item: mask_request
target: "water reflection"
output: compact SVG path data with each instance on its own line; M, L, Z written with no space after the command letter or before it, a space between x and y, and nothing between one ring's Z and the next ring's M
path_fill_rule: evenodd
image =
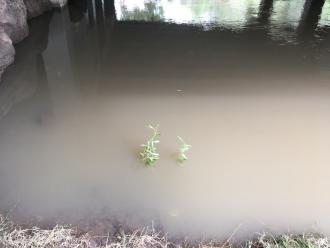
M226 75L241 76L255 73L252 68L259 68L266 72L286 70L283 64L292 65L288 71L293 74L301 70L300 65L305 65L310 71L320 67L326 68L329 62L329 25L330 1L302 0L293 1L273 0L252 0L240 1L232 0L220 2L213 0L196 1L162 0L137 0L131 1L115 0L70 0L67 9L60 15L64 17L54 19L53 27L64 37L58 43L67 49L64 53L69 55L68 68L72 66L72 75L85 87L90 87L91 83L106 74L110 78L121 77L122 73L132 78L142 75L148 77L198 77L217 78ZM30 50L30 41L36 39L44 39L33 43L34 48L39 45L46 49L48 29L43 36L32 34L37 21L32 22L30 38L17 47L17 54L16 64L9 71L14 71L23 64L34 65L36 61L42 61L44 55L39 54L37 58L24 55ZM9 77L1 87L5 88L8 81L20 81L13 77L29 78L21 75L28 69L20 69L20 73L9 73ZM3 115L9 111L11 104L2 103ZM46 27L52 14L43 18ZM143 48L145 44L152 44L147 51ZM29 63L23 62L28 59L34 62ZM284 41L288 46L281 47ZM57 48L49 48L51 52ZM139 63L142 57L144 63ZM185 62L189 60L189 67ZM294 47L288 44L293 42ZM301 42L302 46L295 44ZM269 66L263 62L268 61ZM207 42L207 47L202 46Z
M167 227L200 228L206 232L231 232L238 222L246 221L249 228L260 230L257 221L278 224L282 229L293 223L294 227L305 227L319 219L330 233L327 210L330 200L322 195L329 186L329 103L330 87L328 83L330 60L329 30L326 25L327 2L322 6L316 2L267 0L259 1L246 0L210 1L118 1L104 0L84 1L70 0L68 7L61 12L49 13L39 19L39 32L34 32L31 24L31 36L17 48L17 59L0 91L0 104L5 110L0 113L0 158L0 208L6 208L17 203L23 213L53 216L64 212L70 215L92 213L109 206L122 210L132 210L135 215L148 213L161 218ZM162 160L156 170L144 170L135 156L140 143L144 141L144 125L159 122L165 134L162 140ZM193 143L194 150L190 164L179 169L170 157L176 145L170 136L178 133ZM268 201L259 201L262 195ZM35 172L41 170L42 178ZM310 181L308 186L301 181ZM282 197L289 200L279 202ZM313 196L312 202L306 195Z
M120 21L159 21L180 24L190 24L199 25L205 29L220 28L227 28L237 30L255 27L266 28L274 39L283 39L291 42L296 40L297 35L296 31L302 20L309 19L305 21L315 28L318 24L322 26L329 25L329 19L326 13L329 11L329 7L325 6L320 23L318 23L323 5L324 1L308 0L287 1L281 0L274 1L272 0L245 0L247 1L235 0L222 1L212 0L195 1L165 0L136 0L132 1L119 0L115 1L117 19Z
M299 35L306 36L312 36L317 27L320 19L323 8L323 7L325 0L320 0L318 1L306 1L304 7L303 12L301 16L300 22L299 29L298 28Z
M69 2L68 0L69 10L70 20L74 23L81 21L82 18L83 20L86 10L87 12L87 0L70 0ZM91 2L90 0L89 2Z
M184 23L189 24L198 24L206 26L223 26L241 28L245 25L248 19L256 15L260 0L252 0L246 1L234 0L224 1L219 4L219 1L213 0L193 1L195 0L185 1L176 0L172 1L165 0L147 1L140 0L130 1L121 0L116 2L117 16L118 20L154 21L165 21L180 24Z
M120 6L120 11L118 11L119 19L121 20L125 20L146 21L157 21L164 20L164 10L162 6L161 7L159 3L160 2L157 1L153 2L144 2L144 4L143 8L139 8L139 7L133 5L133 7L122 4Z
M6 75L0 85L0 119L10 112L11 108L25 100L31 98L36 92L39 87L44 88L47 83L47 76L45 72L45 67L42 54L48 45L48 41L49 25L53 14L52 12L48 12L41 17L35 18L29 22L29 31L30 33L29 37L15 47L16 51L15 62L11 67L9 67ZM50 104L42 103L44 107L48 106Z
M326 2L325 0L324 6L322 10L322 11L319 22L319 27L330 27L330 1L328 0Z
M259 11L258 16L258 22L264 25L267 25L269 21L271 15L273 11L273 7L274 1L272 0L262 0L260 3Z

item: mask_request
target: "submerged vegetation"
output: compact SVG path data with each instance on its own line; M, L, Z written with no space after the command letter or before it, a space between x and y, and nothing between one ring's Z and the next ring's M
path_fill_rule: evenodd
M192 146L186 143L185 142L180 136L177 136L177 137L181 143L181 146L179 152L178 157L177 159L179 163L182 163L188 159L187 154L186 156L186 152L188 152L191 148Z
M128 232L120 231L111 235L106 233L104 236L93 236L87 233L83 234L79 233L76 228L72 228L58 225L51 229L43 229L35 227L29 229L25 229L14 224L0 215L0 247L3 248L225 248L229 247L250 248L330 248L330 239L326 237L316 234L286 234L275 236L263 234L257 236L255 239L238 243L222 242L211 241L205 242L200 242L185 240L170 241L167 236L157 231L153 228L144 228Z
M153 134L149 140L147 140L146 144L142 144L141 146L144 147L143 151L140 153L142 160L146 166L154 166L154 165L159 158L159 154L157 151L156 144L160 142L159 140L160 134L159 130L159 126L154 127L151 125L147 126L153 131Z

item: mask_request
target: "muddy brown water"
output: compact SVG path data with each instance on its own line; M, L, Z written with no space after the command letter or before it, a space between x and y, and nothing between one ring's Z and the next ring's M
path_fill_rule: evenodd
M63 11L50 12L31 21L29 38L17 46L16 63L9 68L0 87L0 207L3 211L27 218L37 217L42 220L63 219L73 224L92 216L114 216L129 222L149 225L154 221L160 224L165 231L174 234L227 236L240 224L237 236L260 231L301 231L313 229L329 233L330 177L330 96L329 72L330 56L330 1L260 1L256 0L200 1L96 1L71 1ZM147 128L147 124L160 125L161 141L158 147L161 158L154 168L145 168L139 160L140 144L144 143L151 133ZM192 146L188 160L181 167L175 160L179 145L176 135L181 135Z

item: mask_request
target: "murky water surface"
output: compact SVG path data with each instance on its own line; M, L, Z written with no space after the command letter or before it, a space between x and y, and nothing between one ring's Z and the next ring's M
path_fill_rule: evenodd
M50 13L31 21L29 38L17 46L16 62L9 70L0 86L0 208L28 217L38 216L42 219L63 218L73 222L84 217L114 215L132 222L149 224L155 219L167 232L227 236L237 225L243 224L237 235L266 229L272 231L316 229L330 233L330 181L330 86L329 82L330 70L330 1L238 0L219 1L215 0L195 1L166 0L96 1L71 1L63 11ZM161 139L159 150L161 158L154 168L145 168L139 160L140 145L150 136L147 124L160 125ZM192 145L188 161L180 167L175 159L179 146L177 134Z

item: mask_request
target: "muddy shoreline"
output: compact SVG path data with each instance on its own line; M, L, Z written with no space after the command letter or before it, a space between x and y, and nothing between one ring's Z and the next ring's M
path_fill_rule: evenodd
M297 233L282 233L278 234L266 232L251 235L249 239L236 239L235 235L239 228L238 226L227 239L220 239L205 237L197 239L192 239L188 237L169 237L169 235L153 225L145 227L130 226L123 223L116 223L112 219L112 227L116 228L107 232L97 233L92 228L86 229L69 225L56 224L40 226L32 224L18 224L13 222L8 218L0 215L0 247L17 248L29 247L52 248L69 248L73 247L80 248L176 248L223 248L227 247L254 248L279 247L294 248L307 247L328 248L330 242L328 238L315 232Z

